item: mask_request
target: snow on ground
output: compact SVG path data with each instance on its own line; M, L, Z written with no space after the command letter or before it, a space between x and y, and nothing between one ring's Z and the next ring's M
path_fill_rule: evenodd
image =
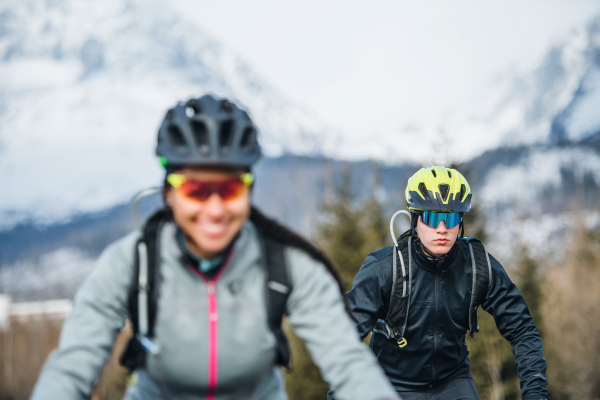
M12 265L6 265L0 268L0 293L10 294L14 302L51 299L72 297L77 288L93 268L94 262L78 249L62 248L46 254L37 261L22 261Z

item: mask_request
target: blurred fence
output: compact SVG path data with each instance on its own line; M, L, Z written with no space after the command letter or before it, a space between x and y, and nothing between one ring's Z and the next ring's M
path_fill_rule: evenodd
M57 300L41 302L19 303L12 303L9 296L0 294L0 361L0 400L16 400L27 399L47 356L56 346L58 342L61 326L66 316L73 308L70 300Z
M68 300L56 300L39 302L17 303L12 303L9 296L0 294L0 400L24 400L28 399L42 367L49 354L57 347L59 339L61 327L66 317L72 309L72 302ZM93 400L113 400L122 399L126 382L126 371L118 365L118 356L122 351L130 334L128 328L119 335L116 343L114 352L104 369L102 376L94 391Z

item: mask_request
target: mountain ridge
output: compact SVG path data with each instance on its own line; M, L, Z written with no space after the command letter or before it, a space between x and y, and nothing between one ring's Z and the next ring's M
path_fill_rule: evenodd
M258 127L263 149L267 155L296 154L319 154L328 142L336 142L335 129L328 127L307 109L288 100L234 53L210 37L200 28L184 20L161 1L111 0L104 2L65 0L40 1L27 0L6 5L0 13L0 169L10 195L0 198L0 229L8 229L22 221L33 220L45 224L68 220L73 215L101 210L129 199L138 189L160 183L161 171L153 155L156 131L165 112L174 102L207 93L230 98L247 109Z

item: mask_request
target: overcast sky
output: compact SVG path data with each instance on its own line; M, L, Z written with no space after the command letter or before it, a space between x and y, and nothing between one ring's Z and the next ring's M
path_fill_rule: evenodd
M374 130L403 129L407 126L432 123L458 108L469 107L486 89L493 78L510 70L527 70L537 64L549 46L559 41L572 29L583 24L600 10L600 3L592 0L488 0L484 1L464 0L409 1L307 0L279 1L271 0L169 0L187 18L200 24L206 31L235 49L262 75L288 96L308 106L327 121L353 134Z

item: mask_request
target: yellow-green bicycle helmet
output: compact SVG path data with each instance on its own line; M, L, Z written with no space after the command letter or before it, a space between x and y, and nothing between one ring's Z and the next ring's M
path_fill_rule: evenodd
M471 193L469 185L464 176L454 169L438 166L433 166L430 168L422 168L409 178L405 193L407 203L410 211L435 211L458 212L468 212L471 207Z

